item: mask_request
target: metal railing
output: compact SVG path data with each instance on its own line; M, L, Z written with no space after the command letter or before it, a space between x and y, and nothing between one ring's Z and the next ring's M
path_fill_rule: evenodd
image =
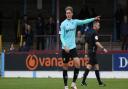
M102 46L106 46L109 50L112 50L112 35L99 35L99 41L104 45Z
M59 35L34 35L32 39L32 45L30 45L31 47L31 49L38 50L36 49L41 50L59 50L60 49L59 45L60 47L60 42L58 41ZM23 40L26 39L25 36L21 35L20 38L20 46L22 46L24 41L26 41L27 44L27 40ZM38 47L39 45L39 49Z
M40 45L39 50L60 50L61 48L61 42L59 36L60 35L34 35L33 38L32 43L33 43L31 47L31 49L37 50L37 46ZM103 45L105 47L109 49L110 50L112 50L112 35L99 35L99 40ZM22 35L21 34L20 41L20 45L23 45L24 40L24 36ZM41 45L42 46L43 44L44 48L42 49ZM58 39L59 37L59 41ZM40 43L37 43L38 42Z

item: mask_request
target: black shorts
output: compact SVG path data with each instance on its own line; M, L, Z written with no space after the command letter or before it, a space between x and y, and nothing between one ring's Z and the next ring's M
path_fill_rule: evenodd
M88 64L89 64L93 65L98 64L97 57L96 56L96 52L89 52L88 54L89 60Z
M74 57L78 57L77 51L75 47L74 49L72 49L68 52L70 53L65 52L64 48L63 50L62 48L62 55L63 63L68 63L71 59L72 61Z

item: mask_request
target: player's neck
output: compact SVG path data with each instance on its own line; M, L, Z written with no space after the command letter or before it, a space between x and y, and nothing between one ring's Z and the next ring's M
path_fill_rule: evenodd
M67 18L67 20L72 20L72 18Z

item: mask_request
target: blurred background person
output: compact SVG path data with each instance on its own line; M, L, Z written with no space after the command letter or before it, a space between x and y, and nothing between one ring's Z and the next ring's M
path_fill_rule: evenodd
M25 33L25 29L27 29L28 20L28 16L26 15L24 15L21 21L21 29L20 27L21 31L21 34L24 35Z
M47 36L48 34L47 41L47 47L45 48L50 49L54 49L55 47L51 44L54 44L55 46L56 40L56 35L55 37L56 33L56 28L54 19L51 15L51 18L50 16L47 24L46 23Z
M124 18L122 19L124 19L122 24L121 25L121 30L122 44L122 48L121 46L122 50L127 50L128 48L128 19L127 15L124 15Z
M77 31L76 43L76 47L78 50L82 50L84 47L84 37L82 36L81 31Z
M33 44L33 32L31 27L32 26L28 24L27 27L27 29L25 29L25 33L24 36L26 44L26 45L28 48L30 50Z
M122 8L121 9L121 5L118 5L115 15L116 23L116 40L120 41L118 40L120 40L120 36L121 30L120 31L121 27L121 24L123 21L124 12Z
M11 43L9 50L10 52L14 52L15 50L14 43Z
M21 46L20 44L19 51L20 52L28 52L29 50L28 44L27 46L25 40Z
M37 18L36 23L36 33L37 37L35 38L37 38L37 42L36 49L39 50L40 49L40 45L41 45L41 49L44 50L45 46L45 39L44 34L45 36L44 27L44 19L43 16L42 18L40 14Z

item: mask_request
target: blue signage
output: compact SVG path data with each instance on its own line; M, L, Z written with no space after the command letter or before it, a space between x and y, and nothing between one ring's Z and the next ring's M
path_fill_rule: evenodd
M123 54L125 53L121 54L113 54L113 59L112 57L113 61L113 70L116 71L128 71L128 53Z

